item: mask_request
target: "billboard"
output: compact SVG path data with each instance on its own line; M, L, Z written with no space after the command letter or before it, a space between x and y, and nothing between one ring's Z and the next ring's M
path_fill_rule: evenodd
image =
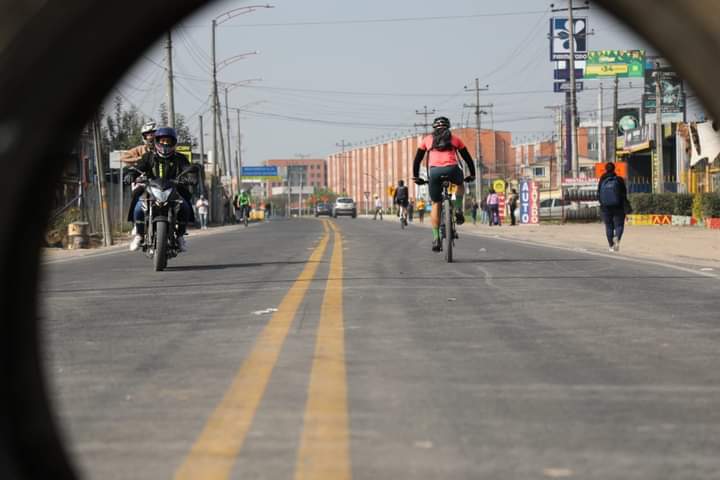
M584 75L586 79L611 78L643 78L645 73L645 50L602 50L588 52Z
M569 17L555 17L550 19L550 60L554 61L561 60L568 60L570 57L570 46ZM573 31L575 60L586 60L588 51L587 48L587 36L588 26L587 17L574 18L574 26Z
M554 76L554 80L570 80L569 65L569 61L555 61ZM586 63L583 61L574 61L575 77L576 79L580 79L584 78L584 72Z
M624 145L623 150L626 152L631 153L650 149L651 143L651 129L645 126L646 127L627 130L624 133Z
M257 180L280 181L282 180L278 173L278 166L245 166L241 168L241 175L243 180Z
M520 223L524 225L539 224L539 190L535 182L527 179L522 179L520 185L520 191L519 195L520 199Z
M176 147L176 151L186 157L191 164L192 162L192 154L191 147L186 145L179 145Z
M553 85L553 89L554 93L561 93L570 92L571 86L570 81L565 81L559 82L555 81ZM584 90L584 83L581 81L576 81L575 86L576 92L580 92Z
M684 113L686 109L683 82L679 75L670 68L646 68L643 101L643 109L646 114L652 114L656 113L656 90L658 73L660 77L661 97L663 118L667 113L676 114Z

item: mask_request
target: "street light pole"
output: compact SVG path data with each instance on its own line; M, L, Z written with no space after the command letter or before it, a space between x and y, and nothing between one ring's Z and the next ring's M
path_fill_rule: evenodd
M470 88L465 85L465 91L472 92L474 91L476 95L476 103L473 105L464 105L465 109L475 107L476 125L477 130L476 135L476 161L478 165L476 174L475 189L476 187L475 198L477 203L481 203L481 196L483 169L481 137L481 115L488 113L480 108L489 108L494 106L492 104L484 105L480 105L480 92L489 90L489 86L487 84L484 88L480 88L479 79L475 78L475 88Z

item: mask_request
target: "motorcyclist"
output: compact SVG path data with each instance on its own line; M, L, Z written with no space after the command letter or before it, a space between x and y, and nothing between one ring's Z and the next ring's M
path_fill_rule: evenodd
M157 178L164 179L177 179L178 175L191 166L189 162L185 156L176 152L177 138L176 132L173 128L161 127L156 130L154 138L154 151L142 157L140 161L135 165L135 169L127 174L125 178L125 183L133 183L141 173L149 180ZM178 183L177 190L184 201L180 205L177 217L177 230L178 246L181 251L187 251L187 243L184 238L187 223L195 221L193 211L190 204L191 194L183 183ZM136 251L140 246L143 240L145 224L145 212L142 201L139 201L143 188L135 188L128 215L128 221L135 223L136 233L130 245L130 251Z
M121 156L121 162L133 165L140 161L143 156L154 150L154 139L157 128L156 123L151 121L144 124L141 128L141 133L143 141L143 144L132 148L124 152Z

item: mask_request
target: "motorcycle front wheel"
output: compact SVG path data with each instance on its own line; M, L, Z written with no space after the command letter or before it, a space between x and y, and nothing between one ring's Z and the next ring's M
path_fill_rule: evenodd
M163 271L167 265L167 255L168 233L168 223L164 222L157 222L155 226L156 228L156 233L155 237L156 241L156 247L153 258L155 271Z

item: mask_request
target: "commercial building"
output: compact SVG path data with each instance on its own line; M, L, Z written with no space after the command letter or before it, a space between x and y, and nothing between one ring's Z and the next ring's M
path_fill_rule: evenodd
M328 188L332 191L354 198L363 211L377 195L387 209L392 203L392 189L401 178L408 184L411 198L423 197L427 198L427 187L418 187L411 181L413 162L418 146L424 137L417 135L397 139L369 146L353 146L343 152L334 153L328 157ZM480 136L485 180L495 179L512 165L514 161L511 150L512 138L510 133L483 129ZM453 134L462 139L474 159L478 158L476 149L477 130L468 128L452 129Z
M266 193L267 197L285 198L289 199L290 211L299 212L307 207L306 202L307 197L319 189L328 188L326 163L325 159L311 158L295 159L270 159L262 163L266 166L276 166L284 180L280 181L270 181L266 183Z

